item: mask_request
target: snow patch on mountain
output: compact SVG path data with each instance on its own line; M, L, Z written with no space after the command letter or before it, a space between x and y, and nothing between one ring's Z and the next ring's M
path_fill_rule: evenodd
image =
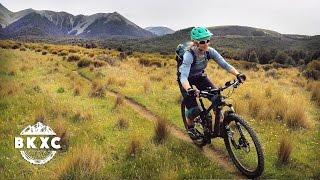
M78 35L84 32L85 29L98 19L101 18L110 16L109 15L109 13L97 13L99 14L95 14L90 16L84 16L84 20L76 25L76 26L71 29L68 33L69 35L72 32L76 31L77 33L74 35Z

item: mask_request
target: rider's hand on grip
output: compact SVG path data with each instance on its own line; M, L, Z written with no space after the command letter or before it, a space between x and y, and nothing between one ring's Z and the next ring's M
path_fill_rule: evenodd
M240 73L238 75L237 73L237 77L236 75L238 81L240 82L238 83L242 83L246 80L246 76L244 74Z
M192 97L199 97L199 95L200 91L197 89L189 88L187 91L188 95Z

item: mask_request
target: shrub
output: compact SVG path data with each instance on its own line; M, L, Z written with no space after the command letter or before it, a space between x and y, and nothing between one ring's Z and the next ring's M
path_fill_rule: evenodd
M248 70L252 70L256 71L259 70L258 65L257 67L257 63L244 61L237 61L232 64L236 67L236 68Z
M68 55L68 52L65 50L63 50L59 52L58 55L59 56L64 56Z
M288 55L284 52L283 51L279 51L279 53L278 51L275 57L275 62L282 64L286 64L288 59Z
M91 63L92 61L89 59L80 59L82 60L78 61L77 66L80 68L84 67L88 67Z
M91 63L93 63L94 67L101 67L105 65L106 63L103 61L97 60L95 60Z
M154 59L144 58L139 58L138 63L139 61L139 64L149 67L147 66L151 66L162 67L162 63L159 61Z
M257 56L256 52L254 50L250 52L249 55L248 61L250 62L254 62L258 63L259 62Z
M75 54L72 54L68 56L67 61L71 62L74 61L79 61L80 60L80 56Z
M20 51L26 51L26 48L22 47L21 46Z
M57 91L57 93L64 93L65 91L63 87L59 87Z
M311 61L311 62L307 64L306 68L303 72L303 75L307 78L309 79L320 80L320 60L315 60Z
M69 49L69 53L77 53L79 51L76 49L71 48L73 49Z
M102 54L102 55L97 56L96 59L102 61L106 62L107 63L112 66L115 66L117 63L117 59L109 56L107 55Z

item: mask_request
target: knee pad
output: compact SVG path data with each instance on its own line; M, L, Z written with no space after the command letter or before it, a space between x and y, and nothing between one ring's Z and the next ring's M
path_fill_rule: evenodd
M199 115L201 111L199 107L197 106L190 108L189 109L185 111L185 116L189 119L193 119Z

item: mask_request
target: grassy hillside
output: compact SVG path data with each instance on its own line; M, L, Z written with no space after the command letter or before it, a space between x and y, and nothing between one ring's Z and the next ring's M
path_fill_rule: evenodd
M0 123L1 143L0 172L2 179L12 178L16 179L48 177L58 179L67 179L71 177L96 179L105 178L153 178L158 179L169 178L173 179L192 178L236 178L235 174L231 173L216 162L207 159L199 149L171 134L160 144L155 141L156 132L154 122L138 114L119 98L111 97L108 92L117 92L142 105L157 116L162 118L167 125L183 131L183 127L179 109L180 96L176 81L175 70L175 61L169 56L136 52L124 59L119 59L117 50L87 49L76 46L62 46L46 44L34 44L28 43L16 48L0 49ZM320 106L319 82L306 80L296 68L282 68L265 70L258 64L252 69L240 61L229 61L248 76L248 81L234 91L232 100L237 112L244 117L257 133L265 152L266 167L262 177L284 179L319 178L320 167L318 163L320 156L318 149L320 140ZM65 141L64 151L59 152L54 159L44 166L34 166L23 160L18 150L13 148L13 138L18 135L23 128L39 120L51 126ZM208 74L215 84L220 85L233 78L212 62L207 69ZM219 150L222 154L227 155L222 139L215 139L211 146ZM288 160L282 163L278 158L289 151Z

